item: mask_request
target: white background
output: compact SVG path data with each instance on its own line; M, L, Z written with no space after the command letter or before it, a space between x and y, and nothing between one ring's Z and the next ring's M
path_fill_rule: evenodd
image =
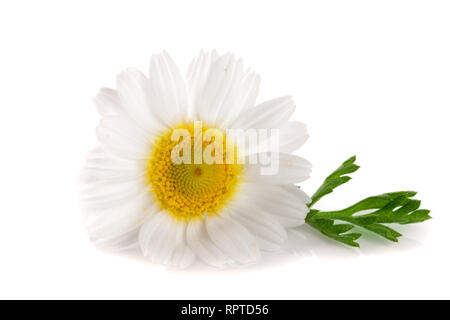
M322 298L450 298L449 199L450 5L448 1L202 1L2 1L0 5L0 189L0 298L260 298L275 299ZM337 209L365 196L406 189L418 191L424 207L432 210L433 221L399 228L405 235L397 245L372 236L361 238L361 250L347 248L328 240L307 227L302 229L306 239L299 244L299 256L282 255L268 258L259 266L227 271L211 269L198 264L185 271L175 271L152 265L135 254L107 254L97 251L89 242L80 222L78 176L86 151L95 146L95 128L99 119L91 99L100 87L114 86L115 75L128 66L135 66L146 72L151 54L166 48L183 71L201 48L233 52L243 57L246 65L258 71L262 79L259 101L287 94L293 95L297 105L295 118L308 124L310 139L299 153L314 163L312 178L302 185L311 194L325 176L351 155L356 154L362 167L353 180L320 203L321 208Z

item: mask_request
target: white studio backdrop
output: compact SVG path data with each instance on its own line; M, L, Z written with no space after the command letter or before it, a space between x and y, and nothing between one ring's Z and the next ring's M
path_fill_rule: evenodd
M450 268L448 230L450 226L448 199L449 164L450 50L450 3L445 1L23 1L3 1L0 5L0 130L1 152L0 183L0 298L80 298L207 299L394 298L449 298ZM346 248L305 227L298 256L268 256L260 266L221 271L198 264L185 271L170 270L152 264L133 254L106 254L98 251L90 244L80 221L78 177L86 152L95 146L95 128L99 120L92 99L100 87L113 87L118 73L130 65L147 72L150 54L166 49L183 71L201 49L234 52L262 76L259 101L291 93L297 104L295 119L307 123L311 139L297 153L313 162L312 177L302 185L311 194L327 175L354 153L361 168L350 182L320 202L323 209L337 209L369 195L401 190L418 190L423 207L432 210L433 221L399 228L404 235L398 245L373 237L361 238L362 249Z

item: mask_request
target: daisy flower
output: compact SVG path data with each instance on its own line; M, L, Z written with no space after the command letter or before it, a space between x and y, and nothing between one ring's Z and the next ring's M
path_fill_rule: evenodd
M136 69L128 69L117 76L116 90L102 88L94 100L101 118L97 131L99 146L88 154L83 183L83 208L87 229L90 237L97 247L109 250L123 250L136 246L140 247L143 255L155 263L178 267L187 267L197 258L215 267L256 263L264 251L277 251L287 241L287 230L304 224L310 198L294 184L309 178L310 162L292 154L306 141L308 135L304 124L289 120L295 109L294 101L288 96L256 104L260 79L254 71L244 69L242 61L229 54L219 55L215 52L201 53L190 65L185 81L174 62L166 52L152 56L148 77ZM195 151L207 149L211 145L223 145L227 151L211 153L217 159L233 159L224 163L208 163L204 160L191 163L175 163L172 157L179 140L173 138L176 131L196 136L196 126L201 123L200 133L206 134L209 129L223 133L223 141L212 139L188 139L181 154L189 159ZM237 135L231 132L235 130L277 130L277 150L271 149L272 144L259 142L259 147L255 149L238 142ZM278 170L271 174L262 174L265 164L238 161L238 153L248 160L251 155L276 155Z

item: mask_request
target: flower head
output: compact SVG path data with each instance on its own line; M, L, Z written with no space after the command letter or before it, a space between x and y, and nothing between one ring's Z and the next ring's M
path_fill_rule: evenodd
M196 257L213 266L221 266L252 263L258 260L262 251L277 251L287 239L287 229L303 224L308 208L309 197L294 185L308 178L311 165L305 160L293 154L308 138L305 125L289 120L296 107L290 97L282 97L256 105L260 79L252 70L244 70L242 62L230 54L202 53L190 65L186 83L168 53L164 53L152 56L148 77L134 69L129 69L117 76L117 90L102 89L94 100L102 117L97 132L100 147L89 153L85 170L83 197L87 228L92 241L100 248L120 250L139 245L144 255L157 263L186 268Z

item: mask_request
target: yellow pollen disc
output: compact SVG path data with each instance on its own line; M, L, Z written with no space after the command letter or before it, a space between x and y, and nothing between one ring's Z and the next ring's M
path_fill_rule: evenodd
M214 215L230 201L235 193L241 180L242 165L237 163L237 152L236 147L227 142L225 133L221 132L223 138L221 142L213 137L208 141L204 141L209 132L216 129L202 126L197 135L201 131L203 139L194 138L194 123L187 123L162 133L156 141L149 157L146 169L146 177L151 190L160 206L178 220L183 220L203 217L205 215ZM183 145L185 149L178 152L183 157L185 150L191 150L191 160L176 164L173 160L173 149ZM194 162L195 149L203 154L206 148L215 159L222 159L222 163L217 161L209 163L204 156L200 163ZM173 134L176 129L180 129L189 134L190 140L182 137L173 142ZM216 150L223 151L216 154ZM189 158L187 152L185 159ZM200 142L202 147L200 151Z

